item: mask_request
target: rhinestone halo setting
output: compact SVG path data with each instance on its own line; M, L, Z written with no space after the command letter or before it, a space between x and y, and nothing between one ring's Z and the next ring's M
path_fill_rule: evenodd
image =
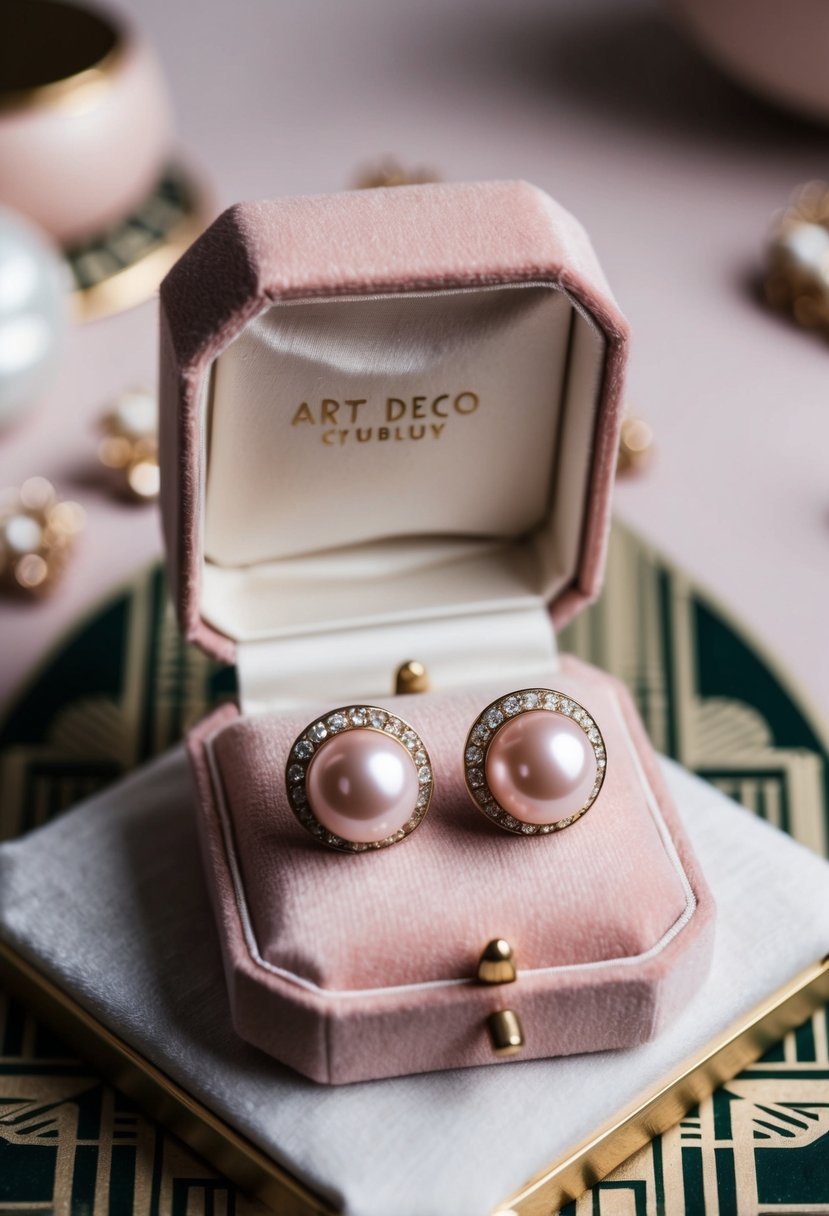
M607 764L606 748L600 729L588 711L571 697L558 691L540 688L532 688L514 692L495 701L486 707L472 725L464 749L464 774L468 792L480 811L499 827L520 835L544 835L563 830L579 820L593 805L604 783ZM486 777L486 760L489 749L498 732L507 722L523 713L542 710L568 717L581 728L591 745L596 762L596 778L590 793L584 804L570 815L549 824L531 824L516 819L498 803L489 787Z
M427 751L420 737L407 722L390 712L370 705L356 704L336 709L310 722L294 742L289 753L285 775L289 804L299 823L320 842L331 848L350 853L372 852L394 845L409 835L419 826L428 811L434 787L433 771ZM371 842L356 842L345 839L329 831L316 817L309 802L307 791L308 767L322 745L333 736L352 730L370 730L391 736L408 755L417 772L419 792L410 817L401 828L382 840Z

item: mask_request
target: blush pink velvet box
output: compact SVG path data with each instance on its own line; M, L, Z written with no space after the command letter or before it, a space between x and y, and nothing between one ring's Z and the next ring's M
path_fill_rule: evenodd
M548 197L523 182L408 187L240 205L222 215L169 274L161 289L162 504L171 583L185 634L209 653L237 665L241 706L224 706L190 732L200 830L236 1027L241 1036L315 1080L338 1083L495 1062L486 1017L507 1006L519 1013L527 1043L517 1060L631 1046L655 1036L698 986L708 968L713 934L713 904L656 767L649 742L626 691L603 672L557 654L555 633L600 591L618 436L627 333L582 227ZM346 855L323 848L298 824L287 801L283 775L291 744L306 723L327 710L359 702L386 705L412 724L430 749L436 789L428 816L412 838L381 852ZM497 830L470 802L463 783L462 750L470 723L490 700L515 688L558 688L586 706L603 731L609 764L603 790L588 814L564 833L525 838ZM487 941L508 938L517 953L518 981L489 987L475 977ZM427 664L432 692L392 698L395 667L412 656Z

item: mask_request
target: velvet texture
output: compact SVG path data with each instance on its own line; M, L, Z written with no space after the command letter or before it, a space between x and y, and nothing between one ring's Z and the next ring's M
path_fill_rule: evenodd
M507 687L401 699L394 706L422 735L432 754L437 790L429 816L410 840L381 853L347 857L321 848L299 827L285 801L284 774L288 748L315 710L245 716L225 708L190 734L206 869L218 922L235 1025L242 1036L313 1079L335 1083L495 1062L485 1026L487 1014L506 1005L518 1009L528 1041L522 1059L630 1046L649 1039L686 1000L705 974L711 949L713 906L669 804L644 733L625 691L595 670L568 662L554 680L594 714L606 738L609 768L603 791L586 818L563 834L531 840L499 832L471 805L462 783L461 762L466 730L482 707ZM603 373L586 465L572 488L585 502L574 576L548 607L558 628L600 590L619 428L627 332L581 225L541 192L521 182L432 185L240 205L222 215L171 271L161 288L161 430L162 506L171 583L185 635L215 655L232 662L236 645L201 616L203 437L211 363L251 321L276 302L533 283L559 287L604 339ZM506 936L517 950L520 978L510 989L487 988L475 980L476 962L488 939ZM279 693L277 669L265 691Z
M712 969L674 1021L650 1042L627 1049L323 1089L244 1042L234 1031L198 853L196 822L185 756L177 748L35 832L0 846L0 937L143 1057L346 1216L479 1216L503 1210L508 1196L646 1092L652 1092L731 1024L825 952L829 934L829 864L683 770L663 760L658 766L716 898L719 914Z
M713 904L666 793L627 691L602 673L570 658L554 684L586 705L603 730L609 769L602 793L584 819L558 835L529 839L498 831L470 802L463 783L461 760L466 731L482 707L502 688L394 699L393 709L413 725L431 750L436 790L427 819L410 839L380 853L346 856L320 846L297 823L287 803L283 773L291 744L314 711L242 717L226 706L191 733L190 750L199 787L199 818L209 883L220 928L235 1023L241 1035L315 1080L341 1082L495 1062L485 1026L487 1013L506 1006L518 1010L528 1039L522 1059L630 1046L649 1040L682 1005L705 976L712 942ZM520 980L507 988L486 988L474 979L478 957L488 939L504 936L517 953Z
M538 281L560 286L598 327L607 341L605 370L586 494L587 514L577 576L550 607L558 628L599 592L621 412L621 392L628 330L613 300L586 235L577 221L540 191L522 182L414 186L237 205L224 213L183 256L162 284L160 390L162 506L170 578L184 633L219 658L233 661L234 642L208 625L200 616L201 536L200 499L200 430L204 387L212 360L265 308L275 301L346 295L434 290Z

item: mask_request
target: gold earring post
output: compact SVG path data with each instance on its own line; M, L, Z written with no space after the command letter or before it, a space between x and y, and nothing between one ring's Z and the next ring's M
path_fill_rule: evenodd
M430 681L427 669L424 664L417 660L412 659L404 662L397 670L395 678L395 695L419 694L430 690Z

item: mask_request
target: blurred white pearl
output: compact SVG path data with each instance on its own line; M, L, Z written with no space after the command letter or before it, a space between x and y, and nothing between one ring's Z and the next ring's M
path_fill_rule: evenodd
M12 552L19 555L38 550L43 537L43 531L38 521L29 515L17 514L7 520L3 529L3 539L7 548Z
M802 270L809 271L818 276L826 275L829 264L829 232L822 224L804 221L789 226L779 238L779 243Z
M58 366L66 326L68 281L65 268L58 255L34 226L10 209L0 207L0 427L4 426L28 406L35 404L48 391Z
M155 395L147 390L127 390L120 395L115 403L113 411L113 420L119 433L132 441L156 434L158 425L158 409Z

